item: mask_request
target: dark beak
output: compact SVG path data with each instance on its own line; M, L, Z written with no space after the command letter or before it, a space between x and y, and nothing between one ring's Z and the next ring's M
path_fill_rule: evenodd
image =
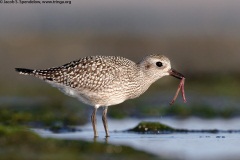
M176 78L181 79L185 78L182 74L173 69L170 69L168 72L170 73L168 74Z

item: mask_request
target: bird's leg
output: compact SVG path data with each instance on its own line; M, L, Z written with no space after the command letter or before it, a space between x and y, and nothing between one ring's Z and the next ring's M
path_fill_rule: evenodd
M108 125L107 120L107 111L108 107L104 107L103 114L102 115L102 119L105 131L106 135L106 137L109 137Z
M95 107L93 112L91 116L91 119L94 133L94 137L98 137L98 134L96 126L97 120L96 122L96 117L97 107Z

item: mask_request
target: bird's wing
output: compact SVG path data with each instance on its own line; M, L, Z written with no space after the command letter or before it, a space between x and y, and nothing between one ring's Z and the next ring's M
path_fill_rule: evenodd
M35 75L36 76L44 80L52 82L70 87L75 89L78 90L86 89L91 90L100 90L103 88L112 84L114 80L118 79L121 74L122 66L124 66L122 61L126 61L128 60L121 57L117 58L119 57L105 56L106 57L100 56L89 56L91 57L87 57L77 60L78 61L73 61L62 66L58 67L51 68L44 70L36 70Z

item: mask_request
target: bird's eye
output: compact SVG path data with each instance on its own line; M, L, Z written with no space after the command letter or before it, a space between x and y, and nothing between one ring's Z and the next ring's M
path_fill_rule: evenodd
M158 67L162 67L163 66L162 62L156 62L156 64Z

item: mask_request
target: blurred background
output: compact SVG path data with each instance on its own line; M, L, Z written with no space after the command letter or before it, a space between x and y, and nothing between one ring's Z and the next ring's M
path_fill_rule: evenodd
M62 127L70 125L83 125L90 121L91 107L85 105L70 97L66 96L51 86L33 77L20 75L13 69L19 67L35 69L42 69L61 65L80 58L91 55L109 55L122 56L137 62L147 55L152 54L163 54L171 60L172 66L186 77L185 91L188 103L184 104L180 96L173 107L169 107L169 103L173 97L179 83L177 79L170 77L165 77L153 84L148 91L138 98L133 100L129 100L123 103L110 108L108 116L112 118L120 119L128 117L136 118L157 117L173 117L183 119L191 117L197 117L203 119L211 119L215 118L232 119L240 116L240 69L239 65L240 55L240 4L238 0L203 0L199 1L183 0L160 1L156 0L149 1L141 0L123 0L119 1L105 0L98 1L80 0L71 0L71 4L0 4L0 123L6 125L25 125L33 127L47 127L55 131Z
M239 65L240 53L240 3L236 0L231 0L227 2L223 0L209 0L195 1L187 0L159 1L129 0L113 1L109 0L95 1L84 0L80 1L72 0L72 4L0 4L0 51L1 57L0 61L1 75L0 106L7 106L21 105L26 107L41 106L47 102L56 104L57 111L61 105L63 110L67 110L72 107L74 111L78 110L77 120L87 114L91 108L79 103L75 99L67 97L55 89L35 78L18 75L14 70L15 67L41 69L61 65L73 60L90 55L114 55L123 56L135 61L139 61L147 54L163 54L170 58L173 67L186 76L187 109L183 107L182 117L194 115L208 117L222 116L229 117L240 115L239 109L240 69ZM169 111L163 112L162 110L172 98L179 82L171 77L165 77L152 86L141 98L128 101L110 111L110 116L121 117L125 115L138 116L180 115ZM193 115L190 110L191 106L198 108ZM185 106L179 97L177 104ZM140 104L145 104L148 109L141 109ZM199 110L204 109L208 110L201 115Z

